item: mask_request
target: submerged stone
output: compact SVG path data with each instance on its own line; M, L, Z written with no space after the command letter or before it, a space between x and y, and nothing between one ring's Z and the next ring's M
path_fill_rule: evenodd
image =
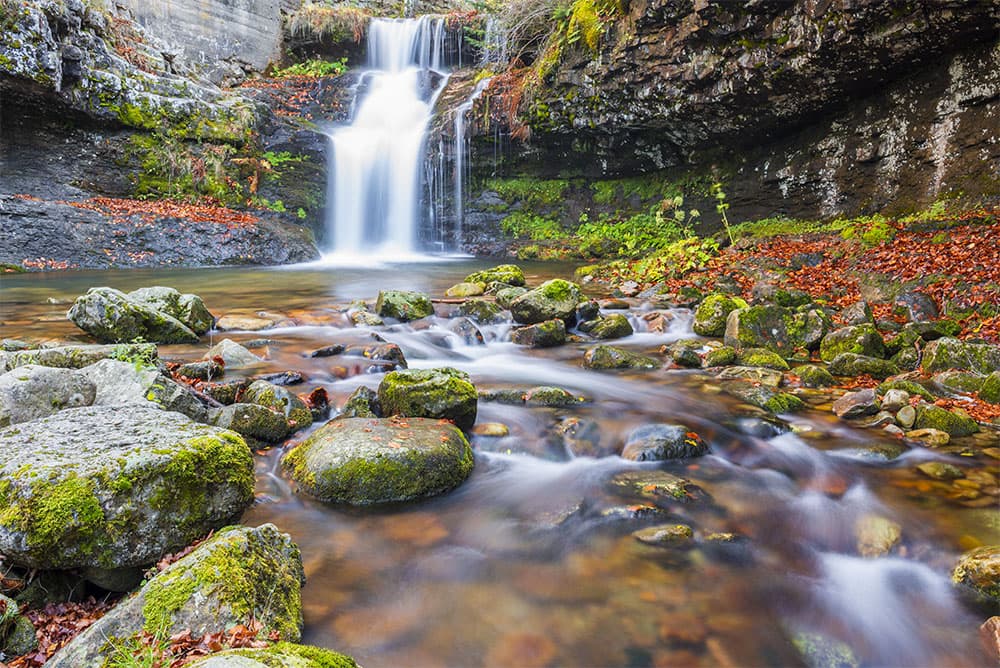
M279 642L265 648L225 650L187 664L191 668L357 668L358 664L349 656L330 650L312 646L294 644L286 642Z
M921 369L926 373L930 373L952 369L971 371L985 376L995 371L1000 371L1000 346L991 344L966 342L955 338L945 337L932 342L925 346L921 363Z
M682 524L674 525L658 525L635 531L631 535L641 543L664 547L680 547L692 545L694 533L691 527Z

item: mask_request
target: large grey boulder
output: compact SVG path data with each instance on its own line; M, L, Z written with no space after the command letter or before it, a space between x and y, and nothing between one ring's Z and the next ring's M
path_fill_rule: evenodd
M510 303L509 308L515 321L522 324L534 324L553 319L560 319L571 322L575 320L577 305L584 299L579 286L574 283L561 279L554 279L544 283L540 286L517 297Z
M230 339L226 338L219 342L208 351L203 359L211 360L218 358L222 359L225 368L230 369L243 368L253 366L262 361L262 358L256 355L246 348Z
M283 464L304 492L323 501L360 505L367 505L408 500L440 494L456 487L469 476L474 463L471 447L460 430L449 424L425 418L390 418L384 419L348 418L328 422L284 457Z
M77 369L82 368L104 359L135 360L154 366L158 358L156 345L149 343L139 344L95 345L74 345L24 350L9 352L0 352L0 372L31 364L51 367Z
M383 416L396 416L451 419L460 429L469 430L475 422L478 408L478 395L467 373L448 367L434 369L393 371L384 377L378 388L378 400Z
M48 416L66 408L88 406L94 403L96 392L95 385L76 370L27 365L0 375L0 428Z
M37 569L99 568L114 569L147 565L237 518L252 501L254 482L253 460L245 442L237 434L196 423L181 415L145 405L67 409L48 417L0 430L0 550L11 562Z
M787 357L797 348L804 348L806 343L803 334L803 325L800 321L805 316L785 307L770 305L759 305L746 308L739 308L730 312L727 317L724 338L725 344L738 349L745 348L766 348Z
M921 363L921 369L926 373L930 373L952 369L971 371L983 375L987 375L995 371L1000 371L1000 346L986 343L969 343L955 338L945 337L929 343L924 348Z
M155 286L136 290L128 293L127 297L133 301L144 304L156 310L166 313L179 321L200 336L211 329L215 321L214 317L209 311L200 297L193 294L183 294L170 287Z
M53 668L78 668L84 666L118 665L112 661L132 659L127 649L118 649L144 631L166 637L186 630L196 637L255 620L263 625L263 635L276 631L284 640L295 641L300 637L302 622L300 591L304 576L299 549L289 537L269 523L256 528L232 527L220 532L153 577L133 596L125 600L79 635L46 664Z
M120 291L107 287L91 288L86 294L78 298L68 312L67 317L83 330L100 341L107 343L134 341L138 339L158 343L193 343L198 341L198 334L171 315L140 301L134 301Z
M840 328L826 335L823 339L820 346L820 356L822 360L829 363L841 354L848 353L867 357L882 358L887 354L882 337L872 324L863 324Z
M234 431L245 437L266 443L275 444L285 439L292 431L288 421L283 414L264 406L251 403L236 403L211 411L209 419L210 423L221 428Z
M695 312L693 324L693 328L696 333L702 336L720 337L724 335L729 313L740 308L746 308L747 304L741 299L720 293L714 293L707 296L699 305Z
M208 410L187 386L176 382L154 367L137 365L107 358L82 369L78 372L95 385L96 395L93 404L97 406L118 406L130 404L154 405L166 410L180 413L198 422L208 422Z

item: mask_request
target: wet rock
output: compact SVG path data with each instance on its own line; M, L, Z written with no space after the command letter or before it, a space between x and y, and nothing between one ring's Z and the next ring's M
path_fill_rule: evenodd
M620 348L603 345L598 345L588 350L584 355L583 364L585 368L602 370L615 369L654 369L660 367L660 362L654 358L636 353Z
M687 480L657 469L631 470L622 472L615 475L609 480L609 488L612 492L632 498L661 502L688 502L707 499L708 495L701 488Z
M216 323L216 329L220 331L260 331L274 327L276 323L275 319L255 316L237 315L225 315L218 319Z
M445 296L453 298L473 297L485 294L485 284L481 283L467 282L463 282L452 286L445 291Z
M916 419L916 409L912 406L904 406L896 414L897 423L902 427L908 429L912 427Z
M523 395L524 402L529 406L546 407L563 407L577 405L583 402L584 398L574 394L562 388L549 386L539 386L527 390Z
M696 351L690 347L679 345L675 345L670 350L670 355L671 359L675 365L686 368L700 368L702 365L702 358Z
M554 319L516 329L511 332L511 341L516 344L533 348L557 347L564 344L566 340L566 327L564 321L560 319Z
M212 654L188 664L192 668L357 668L357 664L353 658L330 650L312 646L298 645L285 642L280 642L265 648L228 650Z
M851 305L843 310L841 317L848 326L867 324L874 324L874 316L868 303L862 300Z
M385 416L399 415L413 417L442 418L452 420L461 430L471 429L476 417L478 396L466 373L449 367L437 369L394 371L384 377L378 388L379 404Z
M496 294L496 303L501 307L505 309L509 309L515 300L529 291L522 287L512 287L499 290Z
M915 429L935 429L946 432L951 436L967 436L978 432L979 428L974 420L937 406L923 404L916 407L916 414L914 425Z
M689 525L678 524L674 525L658 525L638 530L632 533L633 537L641 543L662 547L685 547L693 545L694 534L693 530Z
M932 298L924 293L915 291L909 291L903 293L896 297L894 307L894 311L909 318L910 322L925 322L937 319L939 315L938 309Z
M512 405L521 405L524 403L527 390L519 389L506 389L501 389L483 390L479 391L479 398L484 401L488 401Z
M789 370L789 366L785 360L778 354L764 348L744 348L737 355L737 364L748 367L760 367L778 370L780 371Z
M854 527L854 532L857 542L857 550L860 555L867 558L881 557L890 553L900 542L902 527L897 523L880 515L866 514L858 519Z
M0 375L0 428L51 415L64 409L92 405L96 397L96 385L82 373L75 370L55 368L33 365L26 365Z
M204 394L223 405L230 405L235 403L252 381L248 379L237 379L226 382L212 383L202 384L201 389Z
M458 314L468 318L481 325L497 324L505 321L506 319L500 306L490 301L483 299L470 299L458 307Z
M963 470L955 466L944 462L936 461L920 463L916 468L919 472L933 479L947 481L959 479L966 477Z
M978 395L981 400L989 403L1000 404L1000 370L990 374L983 382Z
M292 430L283 414L269 408L253 403L235 403L212 411L209 418L210 423L218 427L234 431L245 437L268 444L276 444L288 437Z
M134 341L139 339L156 343L194 343L198 341L198 335L184 324L169 314L141 302L131 300L123 293L110 287L91 288L85 295L78 298L68 312L67 317L83 330L100 341L108 343Z
M794 412L805 409L806 405L801 399L793 394L778 392L769 387L745 381L729 381L723 384L723 390L729 394L747 403L777 414L783 413Z
M574 457L601 457L613 454L610 450L601 446L601 437L599 424L595 421L574 416L563 419L556 427L555 432L561 441L567 453Z
M925 447L941 447L947 445L950 441L950 437L948 433L937 429L917 429L905 432L904 435L908 440L915 442Z
M696 333L702 336L722 337L725 333L728 315L733 311L740 308L747 308L747 304L741 299L732 297L728 295L719 293L713 293L706 297L699 305L695 312L693 328Z
M873 416L861 418L857 420L857 425L864 428L882 428L891 426L895 428L895 416L891 413L885 410L881 410Z
M885 349L883 339L873 325L856 325L842 328L829 333L823 339L820 346L820 358L827 363L831 362L839 355L846 353L876 358L885 358Z
M322 358L340 355L347 349L343 344L333 344L309 352L305 355L310 358Z
M882 409L893 413L897 412L905 406L909 406L910 396L905 390L891 389L884 393L882 397L881 404Z
M841 353L831 360L828 367L831 374L838 376L853 376L868 375L876 379L882 380L899 373L900 369L893 362L879 358L851 353Z
M117 568L147 565L237 518L251 502L254 484L253 461L245 442L236 434L195 423L181 415L146 406L129 406L76 408L0 431L0 496L5 512L0 515L0 550L12 561L31 568L63 569L88 567Z
M994 601L1000 602L1000 546L983 546L963 554L952 573L953 582L970 588L978 594Z
M818 633L796 633L792 640L793 644L799 652L808 668L857 668L861 665L850 646L840 641Z
M201 335L207 333L213 326L215 318L209 311L201 298L193 294L182 294L172 288L159 286L136 289L126 295L129 299L168 314L182 323L197 334Z
M655 461L696 457L707 454L709 450L708 445L695 433L681 425L653 424L639 427L628 434L621 456L625 459L636 461Z
M175 374L188 378L209 381L220 377L224 374L223 366L212 360L207 360L183 364L174 370Z
M769 439L791 431L791 426L785 422L775 418L743 417L726 423L726 424L739 433L763 439Z
M986 620L979 628L979 637L984 648L993 660L1000 661L1000 616L995 615Z
M766 348L781 354L790 354L796 347L804 347L805 342L801 336L801 328L796 321L796 314L792 310L778 306L760 305L734 310L728 314L724 336L725 344L737 348Z
M503 283L510 286L520 287L525 285L525 277L520 267L510 264L501 265L485 270L473 273L464 278L464 282L488 284L494 282Z
M703 359L703 366L708 368L726 366L734 364L737 358L736 350L729 346L723 346L709 351Z
M982 343L968 343L955 338L945 337L929 343L925 346L921 363L922 370L926 373L930 373L952 369L970 371L983 375L987 375L995 371L1000 371L1000 346Z
M266 407L284 416L292 431L309 427L312 423L312 415L305 402L296 395L285 388L258 379L248 387L244 394L244 402Z
M795 372L800 378L804 386L810 388L821 388L834 386L836 382L831 373L824 368L814 365L807 365L795 368Z
M873 389L863 389L858 391L845 393L833 403L833 412L842 419L852 419L874 414L878 412L880 404Z
M381 416L381 409L378 403L378 396L376 391L364 386L360 386L350 396L343 407L338 417L347 418L373 418Z
M409 500L444 493L458 486L468 477L473 467L472 449L459 429L449 424L424 418L390 419L350 418L327 423L284 457L283 464L303 491L323 501L361 505Z
M474 426L471 433L477 436L492 438L503 438L510 434L509 426L501 423L479 423Z
M141 344L93 345L77 345L15 351L0 353L0 372L5 372L12 369L27 365L37 365L49 367L77 369L82 368L104 359L118 359L143 360L156 365L158 358L156 344Z
M577 321L582 323L581 328L586 324L597 320L600 316L600 306L595 300L588 300L578 304L576 310L576 315ZM581 331L589 331L589 329L581 329Z
M781 372L776 370L759 367L732 366L723 369L715 376L722 380L731 380L738 379L749 380L772 388L776 388L780 386L783 378Z
M481 345L485 345L485 337L478 327L468 318L462 317L454 320L448 325L448 329L453 333L460 338L463 343L468 346Z
M307 378L301 372L295 371L281 371L283 372L270 373L257 376L253 380L262 380L278 386L292 386L304 383Z
M891 379L880 384L876 389L876 393L881 395L885 394L888 390L895 389L905 391L911 395L919 396L929 402L935 401L935 396L920 384L910 380L900 379Z
M553 319L560 319L570 321L574 321L577 305L583 298L579 286L571 282L560 279L554 279L544 283L540 286L523 294L512 301L509 308L515 321L522 324L533 324Z
M420 319L434 314L433 304L428 296L422 293L410 291L380 291L376 304L375 310L378 316L393 318L403 322Z
M605 340L621 338L629 336L634 333L633 327L626 316L621 314L612 314L597 320L595 324L589 329L588 333L596 339Z
M232 369L243 368L253 366L262 361L262 358L252 353L246 348L230 339L226 338L221 341L210 349L203 358L210 360L217 358L222 359L226 369Z
M168 636L188 630L195 637L247 623L250 617L262 624L264 636L274 631L284 639L292 641L299 639L302 620L300 589L305 579L299 550L289 537L269 523L256 528L234 527L218 533L154 576L133 596L124 600L53 656L47 665L59 668L102 665L115 658L122 661L135 659L126 649L116 656L116 644L107 642L109 638L132 639L144 631Z
M383 319L377 315L366 310L348 310L348 316L355 326L364 327L379 327L385 324Z
M607 310L627 310L631 308L629 303L621 299L605 299L600 302L600 308Z

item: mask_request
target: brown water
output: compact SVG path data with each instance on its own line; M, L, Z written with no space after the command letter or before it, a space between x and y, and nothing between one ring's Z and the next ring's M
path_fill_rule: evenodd
M864 666L987 666L975 629L989 613L956 596L948 577L957 555L971 546L1000 543L996 463L979 452L996 434L965 440L946 454L913 450L890 462L869 455L870 448L893 443L877 432L851 429L833 420L827 406L788 417L794 431L768 439L740 434L740 420L752 412L721 394L712 379L690 372L600 373L579 368L585 344L532 352L506 342L507 326L484 327L487 345L468 346L447 331L446 317L415 325L377 328L379 335L403 348L411 367L453 366L467 370L479 388L560 385L588 397L588 403L571 409L524 408L480 401L479 422L504 422L512 433L503 439L475 437L476 466L472 477L454 493L422 502L372 510L328 506L297 495L280 473L281 448L258 455L258 502L244 517L248 524L273 522L299 542L306 568L304 641L353 653L364 666L741 666L802 664L791 638L800 632L815 632L847 642ZM225 334L234 340L267 339L268 360L254 373L295 369L309 378L296 392L324 386L338 406L359 385L377 386L380 375L365 373L364 360L304 357L302 353L332 343L370 343L372 330L351 328L341 311L354 299L373 299L380 288L416 289L437 295L483 263L445 262L384 269L232 269L43 274L2 277L0 337L45 340L85 339L63 316L72 298L96 284L128 289L157 284L199 293L216 315L265 313L288 321L276 330ZM681 423L699 432L712 445L712 455L684 462L638 465L616 457L572 458L552 434L555 423L570 416L594 422L599 448L614 451L632 428L652 422ZM628 496L608 483L615 474L659 469L686 477L711 496L695 504ZM858 557L854 525L870 513L900 523L903 543L892 556L870 559ZM687 551L649 547L633 539L631 531L658 523L686 523L695 529L695 546ZM643 352L690 334L688 312L675 312L668 333L640 333L618 343ZM946 459L966 469L964 485L929 481L913 469L928 458ZM222 335L215 333L198 346L163 346L163 358L196 358ZM531 282L571 272L565 265L526 265ZM704 540L712 532L734 532L745 540L724 546ZM647 307L637 302L630 313L638 326ZM439 303L438 316L447 316L450 306Z

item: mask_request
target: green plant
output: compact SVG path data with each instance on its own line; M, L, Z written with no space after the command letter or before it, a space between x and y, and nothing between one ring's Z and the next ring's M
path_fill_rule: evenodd
M726 195L722 188L722 183L716 182L711 185L711 192L716 200L716 209L722 220L731 244L735 243L733 233L726 213L730 206L726 199Z
M129 363L138 371L149 368L155 368L157 361L157 354L156 347L152 345L141 345L149 343L142 337L136 337L128 343L122 344L117 344L112 350L109 358Z
M304 208L300 207L299 207L296 212L297 217L300 219L304 219L307 217L307 213Z
M549 240L561 238L564 234L562 227L557 220L522 211L516 211L505 217L501 224L502 231L508 235L519 238L527 238L533 240Z
M667 212L672 212L673 221L679 229L683 232L684 236L689 238L694 236L693 225L700 220L700 210L692 208L686 211L683 207L684 199L683 195L676 195L673 197L668 197L663 199L655 210L655 214L659 220L665 218Z
M274 77L279 78L293 76L316 77L339 76L348 70L347 58L345 57L335 61L330 61L319 59L314 59L294 64L286 68L281 69L274 72Z

